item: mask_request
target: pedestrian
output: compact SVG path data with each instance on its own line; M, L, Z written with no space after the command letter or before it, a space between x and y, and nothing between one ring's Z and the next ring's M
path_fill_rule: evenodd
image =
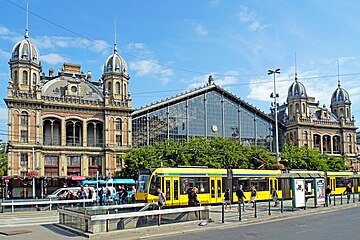
M136 201L136 190L135 186L132 186L132 196L131 194L132 203L135 203Z
M197 196L196 189L195 187L191 189L188 194L188 205L189 207L196 206L197 206L198 201Z
M225 210L227 209L227 206L229 206L230 212L232 210L230 193L230 188L226 188L226 190L224 194Z
M277 207L279 202L278 197L278 190L277 192L276 188L272 188L272 194L271 192L272 196L272 200L274 201L274 207Z
M327 185L327 187L325 191L325 199L326 205L327 207L330 203L331 206L331 190L330 185Z
M252 203L252 207L254 208L257 196L257 192L255 186L252 186L251 189L251 194L250 201L248 202Z
M159 210L162 209L163 206L166 205L166 197L164 193L162 192L160 188L157 188L158 198L158 206Z
M348 182L348 183L344 192L345 193L347 194L347 201L348 205L350 203L350 199L352 192L351 182Z
M98 192L99 202L101 207L103 205L103 201L104 187L101 187L99 191Z
M245 209L245 203L244 199L246 199L243 189L243 185L239 185L239 187L236 191L236 195L238 198L238 200L239 206L240 208L242 203L243 212L247 211ZM242 209L238 209L239 212Z

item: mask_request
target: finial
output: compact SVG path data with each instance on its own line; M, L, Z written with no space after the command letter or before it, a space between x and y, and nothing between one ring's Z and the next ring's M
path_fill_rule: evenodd
M28 0L26 2L26 22L25 35L25 39L29 38L28 33Z
M116 40L116 17L114 17L114 53L118 52L117 51Z
M339 72L339 60L337 60L338 74L338 88L340 88L341 84L340 85Z
M297 68L296 55L296 51L295 53L295 79L296 83L298 79L297 76Z

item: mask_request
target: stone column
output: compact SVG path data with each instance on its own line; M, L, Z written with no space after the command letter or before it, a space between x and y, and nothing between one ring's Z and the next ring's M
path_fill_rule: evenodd
M331 154L333 154L333 138L334 137L330 136L330 142Z
M324 136L320 135L320 152L323 153L323 137Z
M87 142L87 123L84 119L83 124L83 129L82 127L83 131L83 142L82 146L85 147L87 147L88 143Z
M66 146L66 124L65 119L61 119L61 146Z
M59 176L67 176L67 158L66 154L62 154L60 155L59 164Z
M88 160L88 156L89 155L86 154L82 155L81 162L81 176L88 176L89 174L89 170L88 172L89 167Z

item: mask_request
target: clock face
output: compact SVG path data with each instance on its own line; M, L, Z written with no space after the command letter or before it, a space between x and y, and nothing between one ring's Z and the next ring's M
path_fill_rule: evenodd
M75 93L77 92L77 87L76 86L72 86L71 89L72 92Z
M211 128L213 132L217 132L218 131L218 127L215 125L214 124Z

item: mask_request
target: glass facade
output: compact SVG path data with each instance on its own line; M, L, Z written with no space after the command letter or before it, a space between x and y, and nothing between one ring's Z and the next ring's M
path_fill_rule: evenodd
M216 91L217 86L211 91L204 91L204 92L177 98L177 101L168 100L156 106L138 110L134 113L132 127L133 145L139 147L150 145L157 141L161 141L165 139L170 139L178 141L185 141L192 137L205 137L209 138L217 136L239 139L243 144L264 146L273 151L273 121L267 115L246 103L240 99L222 92Z

